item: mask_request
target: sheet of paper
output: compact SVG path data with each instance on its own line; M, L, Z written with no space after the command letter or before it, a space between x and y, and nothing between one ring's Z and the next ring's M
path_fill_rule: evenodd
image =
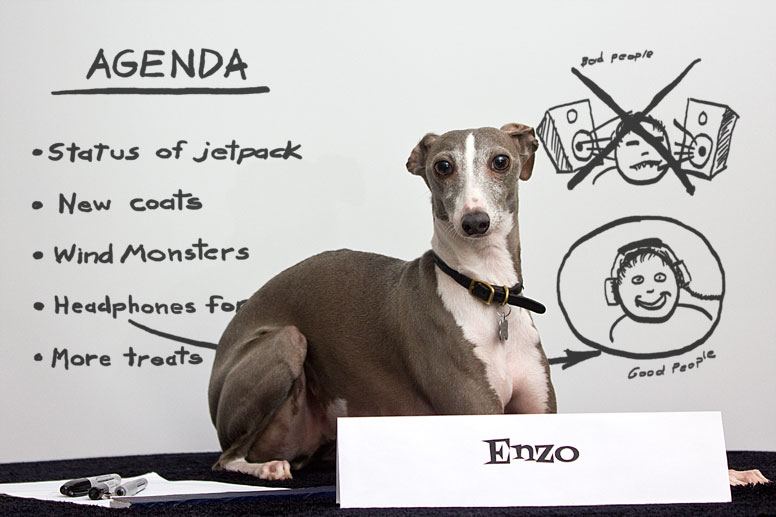
M520 506L730 502L725 445L720 412L699 412L695 413L651 413L347 418L338 419L338 490L341 507Z
M154 472L121 480L125 482L144 477L148 482L147 488L138 494L137 497L144 497L189 494L202 494L243 491L278 490L278 488L274 488L209 481L190 480L176 481L168 480ZM66 480L0 484L0 494L18 497L50 501L55 501L106 507L110 506L110 499L92 500L87 496L79 497L68 497L60 494L59 489Z

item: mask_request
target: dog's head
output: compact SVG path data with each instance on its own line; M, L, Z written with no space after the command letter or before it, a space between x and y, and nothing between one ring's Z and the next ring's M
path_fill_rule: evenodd
M512 216L517 210L517 180L528 180L532 172L535 152L538 147L533 128L521 124L511 123L499 129L492 128L452 131L439 136L431 133L425 135L413 150L407 162L407 170L423 178L431 191L434 217L448 225L459 236L466 239L478 239L499 231L506 225L512 226Z

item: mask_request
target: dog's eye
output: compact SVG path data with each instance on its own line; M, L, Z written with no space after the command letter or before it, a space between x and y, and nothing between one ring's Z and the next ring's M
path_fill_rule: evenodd
M434 165L434 169L437 174L442 177L450 175L453 171L453 166L449 161L443 160L439 160Z
M509 168L510 164L510 160L508 156L504 155L497 155L492 162L492 168L494 171L503 172Z

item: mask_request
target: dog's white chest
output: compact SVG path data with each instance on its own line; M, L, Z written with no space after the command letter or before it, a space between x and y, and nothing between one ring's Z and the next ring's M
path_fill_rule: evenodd
M489 383L498 396L505 408L515 402L515 396L519 396L522 401L518 404L521 412L541 412L545 410L548 394L547 374L543 364L539 344L539 335L527 311L514 306L507 317L509 332L506 341L500 340L498 334L500 313L508 312L510 308L493 305L486 305L473 297L463 288L444 273L437 271L437 277L439 292L445 306L452 314L456 322L461 328L466 339L475 345L474 352L485 365Z

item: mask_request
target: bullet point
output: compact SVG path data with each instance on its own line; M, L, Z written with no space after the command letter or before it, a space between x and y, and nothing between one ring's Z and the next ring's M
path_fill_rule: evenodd
M34 360L37 361L42 361L43 359L43 358L42 354L38 353L36 355L35 353Z
M43 153L44 152L40 149L34 149L32 152L33 155L36 156L41 156Z
M41 311L43 310L45 306L44 304L40 302L37 302L33 305L36 310Z
M39 260L43 258L43 252L39 251L37 251L33 253L33 258L37 260Z
M34 201L32 204L32 208L35 210L37 210L43 207L43 203L39 201Z

